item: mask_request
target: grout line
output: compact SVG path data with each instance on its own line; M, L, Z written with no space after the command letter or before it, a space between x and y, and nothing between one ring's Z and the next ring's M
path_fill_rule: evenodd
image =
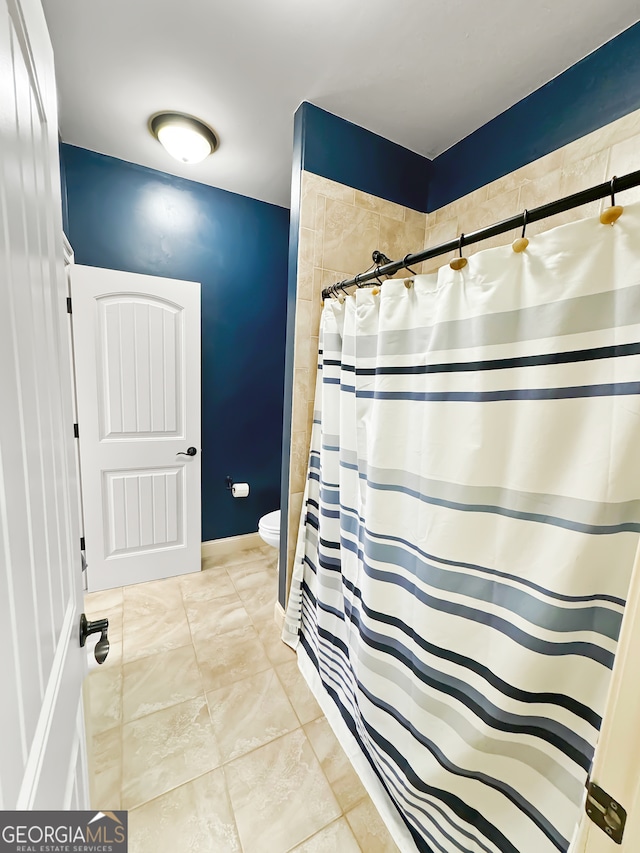
M201 779L207 775L222 769L222 764L216 767L205 771L195 776L191 779L184 781L153 797L125 810L133 811L146 806L169 794L173 793L183 787ZM225 779L225 787L226 785L226 777Z
M301 724L288 731L278 735L270 740L257 746L252 748L246 752L229 759L221 763L220 767L224 768L251 755L259 750L268 746L300 730L301 730L305 738L308 739Z
M346 819L346 815L342 814L339 817L332 820L310 835L295 844L286 851L286 853L290 853L303 844L313 839L318 835L333 825L338 823L344 819L360 851L362 851L362 848L359 843L351 826Z
M227 800L230 812L231 813L236 831L237 839L243 852L245 849L240 833L236 813L230 793L228 781L225 770L223 765L221 768Z

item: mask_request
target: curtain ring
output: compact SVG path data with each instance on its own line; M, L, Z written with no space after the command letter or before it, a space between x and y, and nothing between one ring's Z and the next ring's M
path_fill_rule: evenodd
M622 206L615 204L615 182L618 176L613 176L610 183L611 206L605 209L600 215L600 222L603 224L613 225L621 215L624 209Z
M525 237L525 233L528 222L528 211L526 208L523 213L523 225L521 237L514 240L512 244L512 248L515 253L523 253L529 244L529 240Z
M407 260L410 257L411 253L408 253L403 259L403 267L407 269L411 274L416 275L418 274L406 264Z
M455 258L450 261L450 268L456 271L462 270L468 263L467 259L462 256L462 245L465 233L461 232L459 239L458 247L459 257Z

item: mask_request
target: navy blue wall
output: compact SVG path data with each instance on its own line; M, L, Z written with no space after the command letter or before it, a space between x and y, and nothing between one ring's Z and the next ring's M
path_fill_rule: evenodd
M601 127L640 107L640 23L631 27L470 135L436 158L433 163L429 187L428 210L432 211Z
M283 429L282 436L283 454L282 458L280 567L286 566L288 543L287 521L288 517L289 453L290 448L293 383L293 363L300 205L301 172L307 171L422 212L427 210L427 194L431 161L374 133L325 111L305 101L297 110L294 119L294 134L288 280L288 312ZM286 576L284 570L280 573L279 600L284 606L286 594Z
M301 145L301 168L307 171L416 210L426 213L431 164L430 160L357 125L329 113L312 104L305 102L299 108L296 118L300 123Z
M202 282L202 479L203 541L256 531L259 517L279 506L281 462L289 212L285 209L65 144L61 146L66 181L69 238L79 264ZM225 475L251 484L249 499L233 499L225 487Z

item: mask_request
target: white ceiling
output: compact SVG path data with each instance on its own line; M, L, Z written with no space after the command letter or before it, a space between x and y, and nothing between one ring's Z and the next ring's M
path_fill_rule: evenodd
M56 56L62 138L66 142L279 205L289 207L293 114L304 99L429 157L435 156L639 20L638 0L409 0L43 0ZM192 113L210 124L220 136L220 150L201 164L187 167L170 158L147 131L148 116L163 109Z

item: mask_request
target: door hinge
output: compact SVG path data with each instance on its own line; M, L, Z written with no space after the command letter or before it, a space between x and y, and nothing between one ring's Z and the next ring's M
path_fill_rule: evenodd
M588 779L586 784L587 794L585 805L586 812L590 819L616 843L621 845L627 817L626 810L606 792Z
M74 423L74 427L73 425L74 431L74 438L79 438L79 428L77 423Z
M71 314L72 312L72 301L71 297L67 297L66 301L67 307L67 313Z
M81 551L84 551L85 549L85 537L81 537L80 540L80 545Z

